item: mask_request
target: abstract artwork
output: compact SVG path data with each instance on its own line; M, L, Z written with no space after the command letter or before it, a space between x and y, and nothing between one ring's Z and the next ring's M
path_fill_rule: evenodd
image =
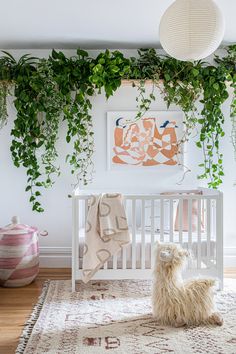
M107 146L108 168L113 169L128 168L132 167L144 168L163 165L166 166L178 166L182 163L183 155L182 151L178 151L178 142L181 138L183 134L183 116L182 112L174 111L149 111L139 120L135 119L137 112L133 111L125 112L107 112Z

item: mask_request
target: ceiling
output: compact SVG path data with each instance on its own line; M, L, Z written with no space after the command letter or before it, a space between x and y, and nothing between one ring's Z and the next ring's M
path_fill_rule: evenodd
M0 39L0 48L5 49L32 48L72 48L81 47L89 49L110 48L160 47L158 35L158 29L161 16L173 0L6 0L0 0L1 4ZM226 29L223 43L226 44L236 42L236 22L235 18L236 8L236 0L215 0L222 10L226 21Z

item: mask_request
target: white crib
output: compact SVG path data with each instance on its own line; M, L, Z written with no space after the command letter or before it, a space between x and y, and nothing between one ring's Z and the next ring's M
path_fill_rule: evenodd
M223 196L221 192L214 190L198 188L198 193L194 194L188 190L153 194L124 194L124 203L132 236L131 244L118 254L112 257L95 275L93 279L150 279L152 275L152 268L154 260L153 253L154 245L157 240L165 242L176 242L191 251L193 258L189 261L184 277L195 276L205 276L216 277L219 281L219 288L223 289ZM84 230L88 207L88 201L92 194L97 194L101 191L85 192L74 190L72 197L73 224L72 245L72 291L75 291L75 282L81 278L83 246L84 242Z

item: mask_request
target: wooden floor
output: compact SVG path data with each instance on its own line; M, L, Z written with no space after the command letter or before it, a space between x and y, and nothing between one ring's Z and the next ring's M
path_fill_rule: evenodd
M25 287L12 289L8 288L0 288L0 354L10 354L14 353L17 346L19 337L23 328L24 323L31 313L32 307L37 301L39 295L40 295L43 282L48 279L69 279L71 271L70 269L40 269L39 275L33 283Z
M43 282L48 279L70 279L70 269L60 269L41 269L37 278L31 285L21 288L9 289L11 288L0 288L0 354L11 354L15 353L16 346L24 324L31 312L33 306L37 301L37 299L40 294ZM236 278L236 268L229 269L226 269L225 276L231 278Z

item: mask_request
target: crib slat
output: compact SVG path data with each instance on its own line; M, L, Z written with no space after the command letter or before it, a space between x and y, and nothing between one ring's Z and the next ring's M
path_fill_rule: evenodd
M132 202L132 269L136 269L136 199L133 199Z
M216 233L216 200L212 200L212 208L211 206L212 215L211 219L212 225L212 229L211 227L212 233L212 237L215 237Z
M88 211L89 199L85 199L84 201L81 201L82 205L82 209L84 213L84 224L86 230L87 217ZM83 254L81 254L80 256L81 260L83 258Z
M162 198L160 201L160 241L163 242L164 240L164 201Z
M122 269L126 269L126 248L125 246L122 250Z
M192 199L189 199L188 202L188 249L190 250L192 247Z
M154 262L154 231L155 233L154 224L154 200L151 200L151 256L150 254L151 258L151 267L153 270Z
M170 242L173 242L173 202L172 198L169 202L170 213L169 217L170 216L169 226L170 230Z
M84 208L85 213L84 211L85 221L85 225L86 225L88 210L88 199L86 199L85 202L85 208L84 206L85 210Z
M191 253L192 247L192 199L189 199L188 202L188 249ZM191 260L189 257L188 264L188 268L191 268L192 264L191 266Z
M116 253L113 257L113 269L117 269L117 255Z
M207 232L207 266L210 267L210 248L211 232L211 209L210 211L211 205L211 201L209 198L207 201Z
M182 246L183 240L183 199L181 199L183 198L179 199L179 242Z
M126 248L125 246L122 250L122 269L126 269L126 263L127 265L126 256ZM126 211L126 206L127 204L126 205L127 202L125 198L124 201L124 207ZM113 268L116 269L117 269L117 259L116 262L116 268L114 268L114 259L113 262Z
M80 208L83 209L81 204L79 200L76 200L75 202L75 206L74 206L76 218L75 224L76 234L75 244L76 256L76 272L80 267L80 259L83 259L83 247L81 247L82 251L82 255L81 253L80 246L80 225L79 227ZM80 221L83 221L83 219L81 218L82 220ZM82 264L81 267L82 269Z
M145 269L145 199L142 199L141 204L141 241L142 245L141 254L141 269Z
M198 220L197 225L197 268L200 269L201 269L201 227L202 221L201 223L202 215L202 211L201 202L200 198L197 202L198 206L197 207L197 216Z

